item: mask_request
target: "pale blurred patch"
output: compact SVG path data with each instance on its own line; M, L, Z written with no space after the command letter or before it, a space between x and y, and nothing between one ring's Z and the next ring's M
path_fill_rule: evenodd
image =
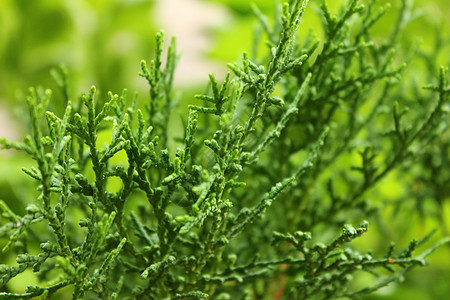
M221 77L227 72L226 66L222 63L218 63L208 59L206 54L212 45L213 37L209 33L213 28L225 25L227 21L230 17L230 13L222 6L198 0L157 0L154 12L157 19L157 23L165 32L167 43L172 36L177 36L177 46L178 50L182 55L175 73L175 84L184 86L208 81L208 72Z
M4 137L11 140L17 140L18 138L18 133L15 127L16 125L9 113L12 110L2 105L1 107L0 105L0 137ZM6 103L8 102L2 101L0 101L0 103Z

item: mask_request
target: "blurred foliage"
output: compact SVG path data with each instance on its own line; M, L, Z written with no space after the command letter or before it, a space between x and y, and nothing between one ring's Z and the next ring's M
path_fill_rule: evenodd
M27 90L30 85L56 86L49 75L49 70L63 63L70 70L71 92L80 90L84 86L95 83L103 91L113 90L125 85L135 87L135 82L129 80L138 70L136 66L141 59L148 56L154 45L153 37L155 32L152 14L153 0L73 1L40 0L36 1L20 0L5 0L0 2L0 97L2 102L12 104L17 98L17 94Z
M253 48L254 34L257 27L253 12L250 3L254 3L264 13L271 16L279 14L276 9L276 0L259 0L246 2L238 0L205 0L212 2L220 3L228 7L233 13L234 18L230 20L228 26L214 32L217 42L214 48L210 53L211 57L225 61L233 61L237 59L243 51ZM432 46L438 33L450 30L450 22L447 20L450 15L450 3L446 0L435 0L431 1L423 0L413 0L406 3L414 8L415 18L414 22L408 23L406 27L402 30L400 39L405 49L420 44L421 49L431 50ZM310 30L314 30L314 34L319 34L321 26L321 19L317 12L322 1L311 1L306 11L301 27L300 38L304 38ZM392 6L383 17L383 21L375 24L372 33L375 38L383 38L396 18L396 13L399 9L402 1L396 0L390 1L377 1L379 8L390 2ZM346 0L337 0L327 2L331 12L337 12ZM445 51L442 51L440 59L440 63L445 64ZM232 42L236 40L242 41L238 44Z

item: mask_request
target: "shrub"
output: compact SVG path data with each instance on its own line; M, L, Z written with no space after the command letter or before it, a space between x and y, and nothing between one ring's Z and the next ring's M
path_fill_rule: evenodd
M413 241L402 250L382 245L386 252L376 257L365 247L360 251L351 246L354 239L368 239L368 220L380 215L382 200L369 200L381 197L385 183L405 191L395 205L400 208L411 199L410 183L425 181L439 208L448 196L448 122L445 118L449 103L448 69L442 66L436 82L420 90L404 76L406 65L396 63L397 36L408 15L408 7L404 4L388 40L371 41L371 29L387 9L369 1L366 6L352 0L334 17L323 3L321 7L325 36L323 43L309 35L297 43L295 36L308 1L295 0L282 6L281 17L271 28L265 16L254 8L268 39L268 52L264 59L257 61L244 53L241 62L229 65L231 72L221 84L211 74L208 94L195 96L196 102L190 105L181 136L169 121L175 105L172 89L172 81L177 59L175 38L170 44L165 65L163 61L163 32L156 34L156 58L148 65L143 60L140 74L149 84L149 98L143 106L136 95L130 102L126 89L119 95L109 92L105 100L96 95L95 86L76 101L69 100L67 72L64 68L53 73L67 107L61 116L48 110L52 91L31 88L27 99L30 133L21 143L1 139L2 148L22 150L36 161L36 167L24 168L24 172L38 182L38 196L29 203L24 214L20 215L0 201L1 215L5 221L0 229L0 236L7 239L3 252L17 252L16 265L0 265L1 298L45 298L70 285L74 300L85 297L155 299L304 299L357 298L386 286L417 266L424 266L427 255L450 240L445 237L417 255L414 250L429 240L432 233ZM41 285L27 287L25 293L17 294L8 289L7 282L29 269L36 273ZM424 55L432 71L437 70L435 57ZM110 135L109 142L102 145L101 136ZM376 277L366 279L364 272Z

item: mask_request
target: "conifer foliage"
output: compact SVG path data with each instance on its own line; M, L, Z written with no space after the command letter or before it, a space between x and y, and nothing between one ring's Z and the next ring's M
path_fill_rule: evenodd
M388 175L395 171L422 168L422 176L429 176L430 188L438 191L444 184L445 170L428 162L434 154L448 158L448 115L449 100L448 67L438 68L432 57L424 55L436 76L430 75L431 84L420 90L413 87L405 74L407 67L395 53L398 46L397 36L410 16L407 4L403 6L387 40L372 41L371 30L389 8L372 1L351 0L334 16L323 2L321 9L325 36L321 41L301 31L301 23L308 0L293 0L282 5L279 19L272 24L255 6L255 12L267 40L268 50L263 58L252 58L245 52L241 60L228 66L231 71L221 83L210 73L209 94L196 96L183 119L184 133L180 136L169 121L176 108L172 83L177 60L176 40L172 38L167 55L163 58L164 32L156 34L156 56L149 64L142 60L140 74L149 84L149 97L129 97L126 90L102 99L94 86L77 100L71 99L68 89L67 71L63 68L52 73L65 99L54 99L50 90L30 88L27 100L30 132L21 143L1 139L2 148L24 151L35 160L35 167L22 169L38 184L36 199L29 199L25 214L21 215L9 208L6 199L0 202L1 221L0 237L8 239L2 253L17 253L16 264L0 265L0 299L50 298L61 290L70 290L75 300L96 296L105 299L309 299L356 298L388 285L416 267L425 265L427 256L450 239L446 238L415 251L430 239L430 234L398 250L393 245L385 247L385 255L373 258L370 249L357 250L351 245L354 239L370 239L368 220L380 212L370 200ZM8 290L8 282L28 270L35 272L40 286L29 286L21 294ZM67 104L64 114L58 115L48 109L50 99ZM360 273L371 273L371 281L362 287L353 283ZM99 134L107 132L111 137L107 144L99 143ZM399 184L409 184L416 174L412 171ZM446 199L436 197L438 204Z

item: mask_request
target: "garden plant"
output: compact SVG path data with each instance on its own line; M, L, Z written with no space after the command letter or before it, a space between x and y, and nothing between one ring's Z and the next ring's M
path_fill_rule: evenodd
M427 265L430 254L450 241L443 207L448 203L450 180L450 150L448 66L439 66L437 58L447 37L438 35L432 51L402 50L398 36L411 18L411 7L403 0L388 33L382 38L373 38L372 30L391 7L383 1L348 1L335 15L323 1L318 12L323 21L323 38L317 38L318 32L303 32L301 26L308 0L294 0L278 5L273 22L254 5L253 10L259 23L253 51L245 52L239 61L228 65L230 72L219 80L211 73L205 94L192 96L185 115L172 85L178 58L175 38L171 38L166 52L164 31L156 34L156 55L149 63L142 61L139 76L148 83L149 95L138 95L121 88L112 92L99 91L93 86L78 98L69 93L70 70L62 66L51 74L60 91L31 87L26 98L28 134L21 143L1 138L1 148L23 151L36 162L22 169L36 184L35 198L23 200L27 205L25 211L16 211L7 198L0 201L0 240L3 258L0 267L0 299L58 299L69 296L78 299L360 299L401 280L408 274ZM372 242L372 226L383 227L374 231L389 232L391 224L380 222L388 206L391 218L407 209L426 218L432 207L437 227L407 244L395 246L387 236L378 237L376 246ZM11 291L10 283L21 278L31 271L38 285L29 285L23 292ZM396 201L384 201L385 189L402 190ZM422 61L421 76L413 77L408 70ZM65 106L65 111L51 110L55 102ZM172 124L173 118L181 118L182 127Z

